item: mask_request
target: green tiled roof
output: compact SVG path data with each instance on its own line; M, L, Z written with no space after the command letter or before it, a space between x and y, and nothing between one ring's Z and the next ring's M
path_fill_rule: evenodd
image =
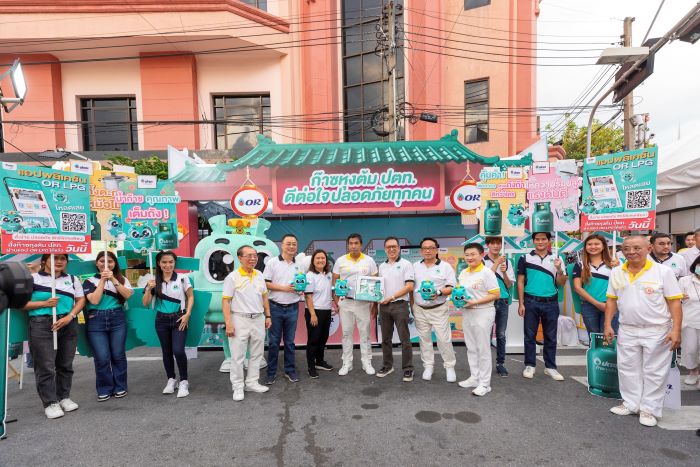
M436 141L359 142L353 143L278 144L263 135L258 135L258 145L244 156L233 162L219 165L222 170L227 171L249 166L254 167L268 166L281 167L360 165L443 163L451 162L460 163L469 161L486 165L527 165L527 161L501 161L499 157L482 157L459 142L456 129L449 134Z
M200 183L213 182L217 183L226 181L226 175L220 167L227 164L219 164L212 166L199 166L189 161L187 161L184 169L175 175L171 180L175 182L192 183Z

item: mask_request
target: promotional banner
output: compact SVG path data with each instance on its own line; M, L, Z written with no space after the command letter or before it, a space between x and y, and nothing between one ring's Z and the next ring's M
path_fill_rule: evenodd
M527 197L529 206L530 228L531 232L556 232L575 231L579 229L579 189L581 185L581 178L576 175L576 169L575 164L572 170L568 170L571 165L546 162L536 162L532 165L527 184Z
M136 182L136 173L110 171L106 170L96 170L90 177L90 212L92 228L92 240L115 241L122 241L126 238L123 227L121 205L118 201L117 193L121 193L119 186L121 182Z
M3 193L0 197L0 231L2 252L15 254L48 253L64 253L73 254L90 252L90 233L88 175L61 171L39 166L26 166L3 162L0 166L0 176Z
M526 206L526 192L527 174L523 167L509 167L502 170L498 167L484 167L480 174L480 180L477 186L481 191L481 196L480 234L488 236L519 236L523 234L528 213Z
M354 166L330 167L322 169L307 168L277 169L273 181L273 213L329 213L350 212L444 210L445 196L442 166L435 164L426 164L418 166L374 166L370 167Z
M653 230L655 226L656 202L657 147L597 156L584 161L584 178L582 200L581 231Z
M136 182L123 182L119 184L120 191L115 194L116 201L121 204L121 212L125 237L124 249L144 254L154 250L168 250L177 248L178 244L176 204L180 202L180 198L175 191L173 182L158 180L153 176L138 176Z

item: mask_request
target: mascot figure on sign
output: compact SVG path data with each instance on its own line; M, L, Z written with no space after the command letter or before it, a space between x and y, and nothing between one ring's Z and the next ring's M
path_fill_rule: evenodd
M200 240L195 249L194 257L200 259L200 267L198 271L194 271L190 276L193 280L195 289L212 293L208 313L205 319L206 323L217 325L223 324L222 299L223 284L225 277L240 266L236 252L241 246L248 245L254 248L258 254L256 269L262 272L267 261L271 257L278 256L280 252L276 244L264 236L265 231L271 226L270 222L261 218L253 228L242 229L227 225L226 215L219 215L208 219L212 230L210 235ZM225 359L220 368L220 372L230 372L230 350L228 346L228 339L223 338L223 343Z

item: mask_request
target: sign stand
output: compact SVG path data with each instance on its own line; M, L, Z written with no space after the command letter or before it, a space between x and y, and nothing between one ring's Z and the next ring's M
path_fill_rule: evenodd
M52 282L51 289L51 298L56 298L56 288L55 265L55 255L52 253L50 257ZM57 331L53 330L53 349L57 351L58 343ZM56 306L52 306L52 322L55 326L57 316L56 315L57 311Z

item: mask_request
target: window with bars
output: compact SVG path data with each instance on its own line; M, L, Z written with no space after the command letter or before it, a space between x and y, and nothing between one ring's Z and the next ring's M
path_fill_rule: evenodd
M371 119L373 114L388 104L390 82L385 61L378 50L379 41L378 36L381 32L381 18L384 5L388 4L390 0L343 0L343 51L344 140L348 142L359 141L376 141L386 139L375 134L371 128ZM397 99L400 103L404 98L404 60L402 34L399 32L397 39L397 62L396 66L397 88ZM398 25L397 29L402 30L403 14L397 14L396 19ZM403 4L401 0L397 2Z
M139 150L138 140L136 102L135 97L111 97L107 98L97 97L90 97L80 99L81 109L82 131L83 149L94 151L127 150Z
M224 121L228 123L216 123L215 128L215 149L233 149L234 154L241 156L250 151L257 143L257 133L270 137L270 95L213 95L214 116L217 121Z
M267 11L267 8L268 0L242 0L244 4L245 3L249 5L253 6L264 11Z
M464 107L465 117L465 125L464 132L465 144L483 142L488 141L489 137L489 79L480 79L465 82L465 103Z

